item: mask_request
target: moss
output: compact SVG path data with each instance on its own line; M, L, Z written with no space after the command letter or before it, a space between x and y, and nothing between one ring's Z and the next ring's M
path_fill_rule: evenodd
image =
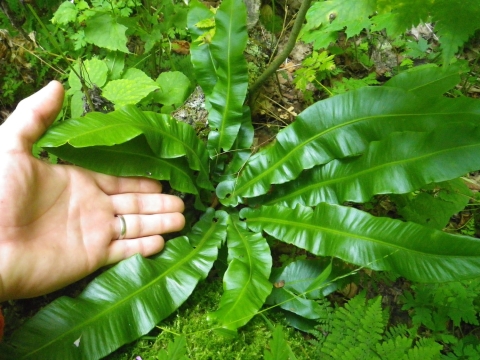
M212 329L212 324L208 322L207 317L208 313L215 310L218 305L222 290L222 285L220 280L211 281L207 280L199 285L192 295L182 307L163 322L147 336L135 342L120 349L105 359L112 360L125 360L136 359L138 355L144 360L157 359L157 355L161 349L166 349L170 340L172 342L177 334L182 334L186 336L188 358L197 360L210 359L255 359L262 358L265 349L268 345L272 336L272 332L261 316L256 316L244 327L238 331L238 336L234 338L227 337ZM301 333L290 328L284 330L286 343L289 344L298 359L314 359L314 350ZM272 309L263 314L274 324L281 322L281 315Z

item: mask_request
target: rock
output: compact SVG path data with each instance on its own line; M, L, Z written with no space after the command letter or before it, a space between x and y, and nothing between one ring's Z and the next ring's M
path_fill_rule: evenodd
M261 0L244 0L245 3L247 8L247 29L249 30L253 28L257 23L259 19Z

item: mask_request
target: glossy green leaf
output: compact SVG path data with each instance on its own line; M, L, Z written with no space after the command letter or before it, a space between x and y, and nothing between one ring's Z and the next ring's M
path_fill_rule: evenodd
M276 288L283 288L296 294L311 299L318 299L331 293L338 289L336 278L344 278L346 273L341 267L338 261L334 267L330 267L331 260L325 257L324 259L308 260L297 260L284 267L274 269L270 278L271 282L274 283ZM328 276L322 281L322 275ZM340 282L340 287L342 286L343 282Z
M99 359L124 344L130 342L147 333L160 321L172 313L188 298L200 279L205 279L217 257L218 247L225 240L227 216L225 212L210 209L194 227L188 237L182 237L168 241L162 253L153 259L146 259L138 255L121 262L95 279L76 299L62 297L47 306L15 332L9 340L9 345L15 347L17 352L16 359Z
M168 159L180 158L185 156L191 169L198 171L197 185L206 189L213 189L209 179L209 160L204 144L197 137L193 128L186 123L178 122L166 115L140 111L132 105L108 114L96 113L89 113L84 118L65 121L52 126L38 142L39 146L47 148L59 147L67 143L76 148L99 146L109 146L121 144L143 135L156 157ZM98 162L91 164L97 166L98 171L111 165ZM125 167L142 165L124 162ZM77 157L77 165L82 165L81 157ZM146 169L145 171L154 173L153 171ZM59 156L64 156L57 151Z
M285 310L293 313L306 319L319 319L325 317L325 313L322 307L318 303L313 300L300 296L289 290L285 288L279 288L273 290L267 301L268 304L277 305L281 308Z
M461 176L468 172L480 169L480 124L461 123L441 126L428 133L403 132L391 134L381 141L372 142L363 155L354 158L334 160L325 165L306 171L294 181L276 186L272 194L264 199L259 199L260 203L271 204L278 203L288 206L299 204L313 206L321 202L341 204L346 201L361 202L369 201L374 194L400 194L414 191L429 183L450 180Z
M191 60L195 73L196 79L207 97L212 93L214 87L217 82L216 65L211 52L211 44L198 41L196 40L205 33L208 29L198 27L197 24L207 19L213 18L214 14L202 3L197 0L193 0L190 4L190 8L187 19L188 27L193 40L190 48Z
M237 179L221 182L217 188L217 195L225 205L235 205L242 201L242 197L256 197L269 191L272 184L280 184L294 179L305 169L309 169L316 165L324 164L332 160L361 154L371 141L380 140L392 132L407 131L429 131L442 124L480 121L480 101L466 98L451 99L442 97L432 98L427 102L411 93L392 87L366 87L318 102L305 110L297 117L296 121L278 133L275 143L270 147L252 156L242 170Z
M247 93L248 81L247 64L243 53L247 42L246 19L246 8L244 2L232 0L223 0L215 15L215 34L210 45L210 52L216 64L216 74L218 79L210 95L206 94L210 105L209 109L209 126L211 130L209 134L207 146L212 157L218 155L222 148L225 152L230 149L235 141L244 118L244 111L243 107Z
M169 159L163 159L156 156L151 150L143 136L139 136L125 143L111 146L101 146L76 148L68 144L57 147L43 147L50 153L54 154L71 163L76 164L91 170L111 175L120 176L137 176L169 181L173 189L181 192L193 194L199 194L199 190L195 182L195 177L185 158Z
M214 320L229 330L234 330L246 324L258 311L264 303L271 290L271 284L268 280L272 264L272 260L269 246L261 234L254 234L247 229L245 223L238 220L238 216L231 215L228 222L227 233L228 257L229 265L223 279L224 285L224 293L220 302L219 309L209 315L210 319Z
M414 281L431 282L452 281L480 276L480 240L475 238L448 234L437 230L430 229L414 223L407 223L387 218L377 218L354 208L320 203L315 210L299 205L294 209L277 206L265 206L255 210L246 208L239 214L247 220L247 225L253 232L264 231L278 239L304 249L316 255L338 257L344 261L378 270L391 270Z
M459 63L453 65L440 68L432 64L428 64L423 66L414 67L397 75L386 82L383 86L389 86L403 89L411 92L419 96L429 97L442 95L447 91L451 89L460 82L460 74L464 73L465 71Z
M338 289L338 285L342 286L344 281L336 282L337 278L346 279L346 271L340 271L337 265L332 272L332 262L327 259L321 259L319 260L298 260L289 264L281 269L276 269L272 273L271 279L275 287L265 302L270 305L276 305L285 310L306 319L315 319L326 318L325 308L318 304L315 300L327 295Z

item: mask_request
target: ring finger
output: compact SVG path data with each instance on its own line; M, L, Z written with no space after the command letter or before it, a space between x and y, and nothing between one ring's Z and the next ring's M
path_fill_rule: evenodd
M184 216L180 213L163 213L165 214L141 215L124 215L115 217L115 230L113 240L127 239L134 239L154 235L167 233L181 230L184 225Z

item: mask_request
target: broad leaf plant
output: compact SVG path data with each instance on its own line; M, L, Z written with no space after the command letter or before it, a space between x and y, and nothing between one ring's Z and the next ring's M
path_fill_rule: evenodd
M293 123L281 130L272 143L255 152L252 147L254 132L249 109L245 104L248 88L247 65L243 55L247 40L245 7L242 0L224 0L215 14L196 0L190 4L188 23L193 39L191 54L198 82L205 93L210 132L206 141L199 140L194 128L167 115L140 111L134 106L126 106L108 114L94 113L57 123L43 136L38 145L67 161L92 170L119 176L143 176L168 182L174 190L194 196L198 220L185 235L169 240L161 253L148 259L136 255L103 272L77 298L61 297L43 309L13 334L4 349L13 352L18 359L98 359L147 333L184 303L201 280L205 279L219 255L219 248L226 245L228 267L223 276L224 291L218 309L211 314L212 328L234 333L260 311L273 289L272 271L271 238L306 250L319 259L340 261L375 270L391 270L408 279L420 282L440 282L480 277L480 239L451 234L415 223L372 215L350 204L366 203L377 194L407 194L432 183L450 181L480 168L480 101L464 97L450 98L443 95L460 81L460 69L453 64L447 67L420 67L400 74L379 87L366 87L317 102L298 115ZM283 291L282 304L291 300L301 302L327 283L327 274L320 270L311 284L307 284L296 293Z

